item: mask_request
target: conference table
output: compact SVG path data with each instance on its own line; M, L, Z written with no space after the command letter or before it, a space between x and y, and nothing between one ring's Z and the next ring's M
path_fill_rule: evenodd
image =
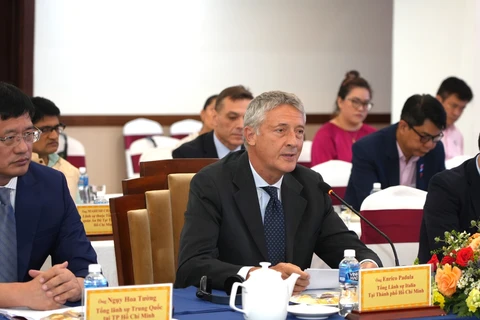
M173 289L173 303L174 313L173 318L180 320L239 320L244 319L241 313L233 311L228 305L221 305L202 300L196 297L196 287L189 287L184 289ZM455 319L470 320L477 319L474 317L464 317L460 318L454 315L445 315L447 316L434 317L412 318L410 319L433 320L450 320ZM337 314L329 316L327 320L340 320L344 318ZM214 290L214 293L218 295L226 295L223 292ZM287 319L297 319L294 315L288 314Z

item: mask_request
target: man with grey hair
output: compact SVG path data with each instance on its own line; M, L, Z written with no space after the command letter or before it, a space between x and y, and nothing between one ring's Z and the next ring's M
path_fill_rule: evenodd
M360 241L355 233L350 231L334 211L329 196L321 192L318 186L323 180L319 174L296 163L303 146L305 123L305 113L302 102L293 94L277 91L264 93L252 100L245 113L243 134L247 151L240 151L230 154L220 161L205 168L195 175L191 183L189 199L180 241L179 262L175 285L179 287L198 285L202 276L206 276L212 280L212 289L223 289L225 281L234 278L246 278L263 261L271 262L272 268L282 273L284 278L293 273L300 274L293 293L302 292L309 283L309 275L303 271L310 266L313 252L333 268L337 268L345 249L355 249L357 258L362 261L362 267L374 267L381 264L379 258Z

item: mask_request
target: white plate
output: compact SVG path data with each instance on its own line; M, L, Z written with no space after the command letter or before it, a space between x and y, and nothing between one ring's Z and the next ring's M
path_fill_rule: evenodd
M337 307L318 305L308 305L301 304L297 305L291 305L287 307L287 311L293 314L299 319L305 319L309 320L320 319L325 319L334 314L338 313L339 309Z

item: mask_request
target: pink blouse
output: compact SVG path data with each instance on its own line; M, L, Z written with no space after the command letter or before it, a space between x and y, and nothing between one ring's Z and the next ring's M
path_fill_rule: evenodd
M317 132L312 142L311 159L311 165L313 166L320 163L326 162L330 160L340 160L348 162L351 162L352 158L352 146L354 142L371 133L376 131L376 129L368 125L364 124L362 126L358 131L347 131L330 122L328 122L321 127Z

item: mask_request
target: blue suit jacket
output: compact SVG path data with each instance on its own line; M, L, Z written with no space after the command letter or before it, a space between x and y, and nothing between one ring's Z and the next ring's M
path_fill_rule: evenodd
M96 262L96 254L85 234L84 227L74 203L70 195L64 175L59 171L31 162L27 174L18 177L15 202L15 209L18 257L18 282L24 282L32 279L28 274L29 269L40 269L47 257L51 255L53 265L69 261L68 269L78 277L85 277L88 273L88 265Z
M364 137L357 142L353 144L352 151L353 155L352 160L352 170L344 199L356 209L359 210L363 201L369 194L375 182L380 182L382 189L400 184L399 156L396 141L396 137L397 123ZM418 160L416 167L416 188L423 190L427 190L430 178L435 174L441 171L445 170L445 156L443 144L439 141L435 148Z

